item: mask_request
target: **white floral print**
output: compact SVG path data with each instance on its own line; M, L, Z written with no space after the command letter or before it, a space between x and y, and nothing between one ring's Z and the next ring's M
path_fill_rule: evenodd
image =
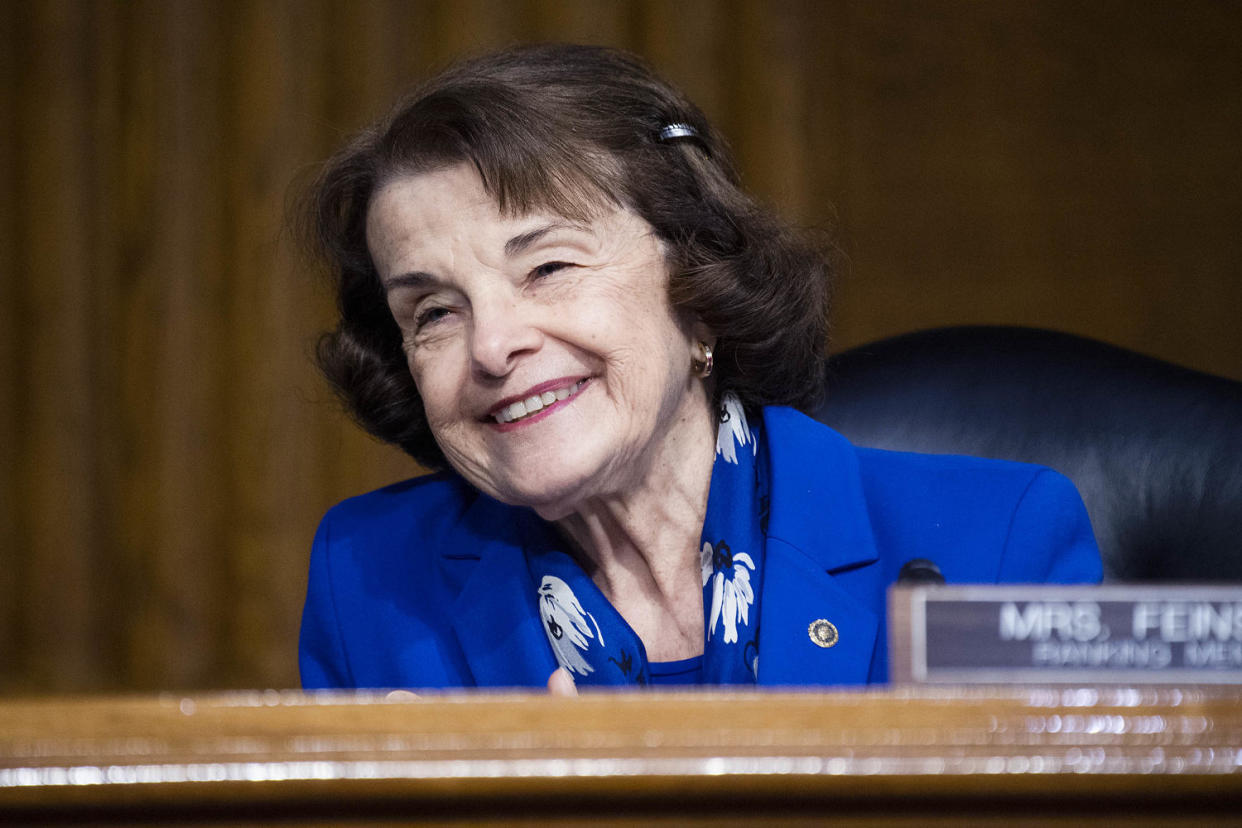
M722 401L722 416L718 431L716 451L727 463L738 464L737 450L750 444L752 453L757 453L757 443L748 425L742 405L734 394L726 394Z
M595 670L582 655L590 645L588 639L597 638L600 646L604 646L603 634L593 616L583 608L566 581L551 575L545 575L538 590L541 616L548 639L560 665L570 672L585 676Z
M746 552L732 553L726 544L719 541L716 548L704 541L701 553L701 573L704 587L712 581L712 597L709 618L709 638L715 635L718 622L722 625L724 643L736 643L738 639L738 624L749 626L749 609L755 597L750 582L750 573L755 570L755 563Z

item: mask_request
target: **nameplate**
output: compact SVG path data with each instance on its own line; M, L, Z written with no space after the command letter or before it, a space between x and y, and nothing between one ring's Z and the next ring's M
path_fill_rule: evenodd
M890 592L890 673L893 683L995 684L1000 683L1127 683L1242 684L1242 586L1159 586L1139 585L1075 586L894 586Z

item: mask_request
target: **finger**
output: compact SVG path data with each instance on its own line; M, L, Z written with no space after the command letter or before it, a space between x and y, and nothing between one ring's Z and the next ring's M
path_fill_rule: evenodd
M550 676L547 683L548 690L551 695L556 696L574 697L578 695L575 683L569 672L562 667L558 667Z
M384 700L392 702L417 700L419 695L409 690L399 689L388 692Z

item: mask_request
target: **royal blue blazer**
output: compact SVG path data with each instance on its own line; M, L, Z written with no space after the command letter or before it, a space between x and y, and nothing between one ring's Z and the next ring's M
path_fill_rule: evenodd
M1082 501L1070 481L1047 468L975 458L898 453L855 447L837 433L789 408L767 408L763 415L770 470L770 508L759 616L759 684L768 686L853 685L887 682L886 591L906 561L922 557L936 562L949 583L1099 582L1102 563ZM300 643L301 676L305 688L374 688L544 687L556 663L537 612L535 586L526 569L523 547L549 530L531 510L505 505L477 492L453 473L418 478L345 501L327 512L314 541ZM827 650L810 641L808 626L819 618L831 621L839 631L839 643Z

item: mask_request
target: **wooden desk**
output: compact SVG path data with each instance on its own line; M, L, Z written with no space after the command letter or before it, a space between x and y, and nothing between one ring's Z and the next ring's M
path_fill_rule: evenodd
M1008 689L928 689L826 693L593 694L575 700L519 695L458 695L394 701L375 694L306 694L274 691L181 697L9 701L0 705L0 818L23 824L293 825L500 824L821 824L829 817L840 824L948 824L1065 825L1092 821L1147 825L1242 823L1242 689Z

